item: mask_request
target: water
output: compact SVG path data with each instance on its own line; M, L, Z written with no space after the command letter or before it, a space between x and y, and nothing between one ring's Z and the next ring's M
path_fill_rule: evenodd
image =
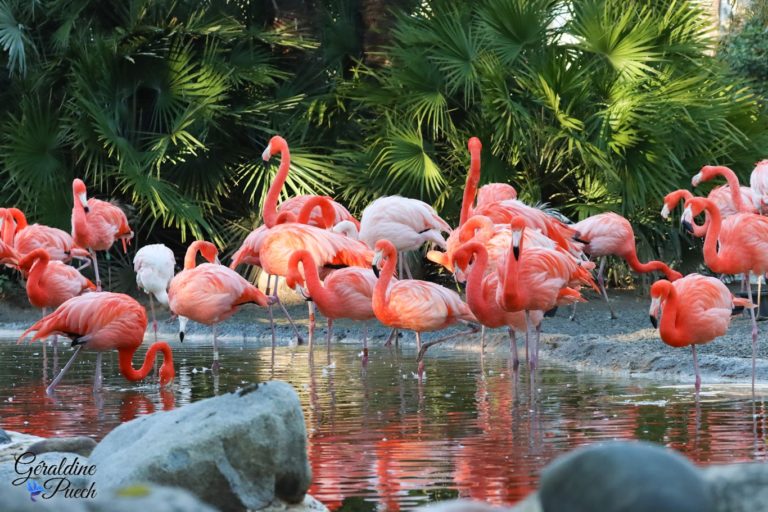
M705 385L700 404L695 403L691 385L677 386L605 376L587 375L547 365L538 373L533 401L527 372L512 373L505 358L488 358L481 364L478 354L435 352L427 362L427 380L421 385L414 376L414 352L407 349L373 348L367 370L361 368L358 345L336 345L329 366L323 346L317 349L311 365L305 347L279 347L276 353L273 377L293 383L301 399L309 435L309 457L315 479L310 492L333 510L406 510L433 500L468 497L499 503L517 502L535 488L541 469L553 458L580 445L608 439L644 439L675 447L700 465L766 459L766 412L763 400L752 401L747 387ZM42 345L17 345L10 341L0 342L0 422L4 428L46 436L88 435L100 439L117 425L140 415L171 408L236 389L248 383L272 378L271 350L251 342L227 340L221 352L223 368L218 379L204 369L212 358L208 344L187 344L175 347L177 375L174 391L160 392L156 386L129 384L117 373L117 354L104 354L105 391L95 397L91 390L94 355L83 356L60 386L54 399L45 396L42 380ZM47 347L48 377L51 371L51 347ZM61 365L70 354L64 348Z

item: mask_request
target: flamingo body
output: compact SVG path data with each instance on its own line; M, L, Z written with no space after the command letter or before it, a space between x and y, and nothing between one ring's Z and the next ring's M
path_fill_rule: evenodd
M768 205L768 160L762 160L756 164L755 168L752 172L750 178L750 186L753 197L753 203L756 209L764 213L766 208Z
M161 304L168 306L168 298L167 289L174 275L175 265L175 258L173 252L166 246L162 244L154 244L145 246L138 250L133 260L137 284L145 293L153 295Z
M72 238L78 246L98 251L108 250L117 239L130 239L133 235L124 212L118 207L108 202L92 198L86 200L86 191L85 184L76 178L73 182L73 193L75 202L72 213Z
M50 260L47 252L43 249L37 249L20 260L19 265L22 270L28 271L26 289L29 301L34 307L55 309L71 298L79 295L88 290L95 290L96 286L75 268L57 260Z
M431 206L419 200L397 196L387 196L375 200L365 208L361 217L359 239L372 249L378 240L383 239L391 241L399 252L415 250L419 248L426 242L432 242L445 249L445 241L442 236L441 232L450 232L451 228L444 220L440 218Z

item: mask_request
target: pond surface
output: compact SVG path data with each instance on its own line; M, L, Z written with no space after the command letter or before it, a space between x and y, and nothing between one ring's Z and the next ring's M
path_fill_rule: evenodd
M174 391L160 392L155 385L129 385L117 372L117 354L104 354L105 392L95 396L90 389L95 356L88 354L75 364L52 399L44 393L42 344L18 345L9 340L0 342L0 425L5 428L45 436L89 435L100 439L115 426L143 414L179 406L273 377L291 382L300 394L309 434L309 455L315 480L310 492L333 510L406 510L433 500L467 496L500 504L518 501L535 488L542 467L558 455L580 445L611 439L640 439L659 442L682 451L699 465L766 459L766 413L764 400L753 401L747 387L705 385L699 405L694 401L692 385L666 386L644 380L582 374L545 364L537 376L532 395L528 372L512 373L505 358L488 356L481 362L478 354L443 351L428 355L426 380L420 385L414 374L414 350L373 348L367 370L362 370L358 345L335 345L329 366L324 347L318 347L310 365L306 347L278 347L273 370L271 349L253 342L225 340L220 374L217 378L203 368L211 363L211 348L205 343L174 345L177 373ZM52 349L47 347L47 378L51 378ZM60 365L71 354L68 348L62 349Z

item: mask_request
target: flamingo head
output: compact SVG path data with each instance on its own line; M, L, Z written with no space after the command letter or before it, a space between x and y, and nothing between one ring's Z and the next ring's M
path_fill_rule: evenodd
M707 165L702 167L698 174L693 176L692 180L692 184L694 187L699 185L702 182L706 182L721 174L722 166L715 166Z
M459 243L464 243L474 238L479 232L489 236L493 231L493 222L489 217L481 215L477 215L470 218L460 227L459 238Z
M672 284L668 281L663 279L654 283L651 288L651 296L652 302L649 311L649 319L654 328L658 328L658 320L661 309L662 302L666 299L670 292Z
M521 217L516 217L511 221L510 225L512 230L512 249L513 257L517 260L519 260L520 254L520 247L523 235L523 232L526 226L524 219Z
M189 319L186 317L179 315L178 314L179 328L179 338L180 342L184 342L186 327Z
M262 153L262 157L264 161L269 161L274 154L279 152L287 148L287 144L284 138L278 135L271 138L267 146Z
M287 211L283 211L278 214L275 224L293 223L297 222L297 217L293 212Z
M72 187L75 200L80 202L84 209L85 213L89 213L89 210L87 198L87 191L85 183L81 179L77 178L73 180Z
M18 261L18 265L21 270L26 273L29 272L32 267L38 260L46 262L50 261L50 255L45 249L41 248L37 248L26 255Z
M458 282L464 282L472 264L475 262L477 253L486 248L477 242L469 242L458 248L452 255L452 259L454 270L454 274Z
M681 224L688 233L693 233L693 219L705 210L706 206L712 202L708 200L709 199L698 197L687 199L684 205L685 210L681 218Z
M470 153L479 153L482 149L482 144L479 138L477 137L471 137L468 142L468 149Z
M388 240L383 239L376 242L374 250L374 256L372 262L372 268L375 275L379 278L379 271L388 261L394 257L396 258L396 251L394 245Z
M286 285L298 293L301 287L305 285L305 280L303 275L299 268L299 264L304 265L304 261L307 261L307 257L311 261L311 256L306 250L297 250L291 254L288 264L288 272L285 278Z

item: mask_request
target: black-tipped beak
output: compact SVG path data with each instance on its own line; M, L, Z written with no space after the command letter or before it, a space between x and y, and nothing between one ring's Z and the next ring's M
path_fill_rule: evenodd
M377 266L377 265L372 265L372 269L374 273L374 274L378 279L380 274L378 267Z
M658 326L658 322L656 317L652 315L649 315L649 318L651 323L654 328L657 328Z
M686 232L690 234L693 234L693 228L690 222L689 222L685 220L681 220L681 225Z
M89 207L87 206L84 207L84 212L87 213L89 213Z
M518 246L513 246L512 251L513 251L513 255L515 259L515 260L519 260L519 256L520 250Z
M180 332L179 333L179 341L183 343L185 335L186 334L182 331Z

